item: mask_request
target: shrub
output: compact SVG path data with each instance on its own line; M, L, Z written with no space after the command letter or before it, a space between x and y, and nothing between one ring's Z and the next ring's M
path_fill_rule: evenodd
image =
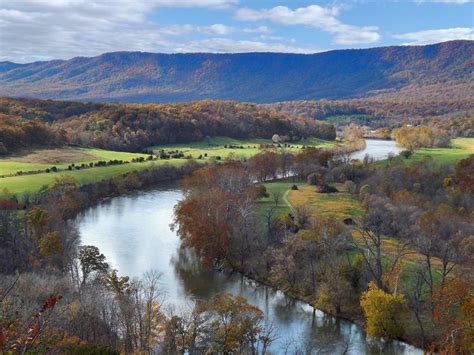
M324 184L320 185L318 190L319 190L320 193L334 193L338 192L338 189L335 187L327 184Z
M262 198L265 197L269 197L269 193L268 193L266 188L263 184L257 186L257 191L258 197Z
M409 150L404 150L400 152L400 156L404 157L406 159L410 159L413 154L413 152Z

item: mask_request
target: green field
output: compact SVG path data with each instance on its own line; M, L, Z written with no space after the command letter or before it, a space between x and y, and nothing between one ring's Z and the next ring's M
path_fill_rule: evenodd
M25 192L34 192L39 191L42 187L52 185L56 178L63 176L70 176L74 178L81 184L103 180L114 176L127 173L136 170L145 169L154 166L169 164L177 166L185 164L187 160L181 159L172 159L166 160L140 163L132 163L126 164L92 168L77 170L46 173L0 178L0 195L6 189L10 193L17 194L21 194Z
M106 179L118 175L127 173L131 171L143 169L153 166L166 164L179 165L185 164L187 160L179 159L160 160L151 162L131 163L119 165L114 165L76 170L67 170L67 168L72 162L77 165L100 161L120 160L131 162L133 158L145 157L149 156L145 154L112 151L90 148L81 148L66 147L54 149L44 149L13 155L6 158L0 159L0 175L16 174L19 170L25 172L39 170L44 170L54 166L60 169L65 169L57 172L28 174L15 176L0 177L0 195L4 190L17 195L27 192L34 192L38 191L45 186L50 186L58 178L62 176L73 176L79 183L83 184Z
M189 143L181 144L162 145L151 148L156 153L162 150L166 152L174 151L178 150L186 156L189 155L196 159L200 156L205 159L207 154L207 159L214 157L221 157L223 160L232 154L236 158L248 158L261 152L260 145L265 145L272 144L272 141L268 139L252 139L242 140L223 137L215 137L201 141ZM311 138L295 143L288 143L289 147L284 147L284 143L281 144L281 147L275 146L276 150L286 150L293 153L298 152L303 146L322 147L329 147L333 145L332 142ZM229 148L229 146L236 146L239 148Z
M0 175L7 175L14 174L20 171L24 172L42 170L55 166L59 169L66 169L71 163L88 164L92 162L102 161L117 160L130 161L135 158L144 157L148 156L144 154L112 151L92 148L82 148L64 147L66 148L48 149L43 149L35 151L24 152L9 156L0 160Z
M134 158L147 157L147 154L120 152L89 148L66 147L55 149L44 149L12 155L0 160L0 176L5 176L0 178L0 193L6 189L11 193L18 194L37 191L45 186L49 186L60 176L72 176L81 184L101 180L132 171L164 164L181 165L186 163L187 159L175 159L159 160L151 162L133 163L75 170L66 170L70 164L87 164L98 161L121 160L129 162ZM166 145L152 148L156 153L163 149L168 152L179 150L187 157L197 158L202 154L202 162L211 161L219 155L223 160L233 153L234 158L247 158L261 152L260 145L271 144L271 140L260 139L238 140L222 137L216 137L202 141L186 144ZM296 144L291 144L291 147L283 148L274 147L278 150L286 149L290 152L297 153L303 145L323 147L331 145L333 143L316 139L309 139ZM4 175L14 175L20 171L25 172L49 169L54 166L62 171L43 173L37 173L28 175L8 176ZM245 148L225 148L226 145L240 146Z
M280 180L269 182L262 184L267 188L268 197L261 198L258 202L259 206L258 210L260 215L259 218L264 219L270 210L273 209L273 216L277 216L283 214L288 215L286 214L293 213L294 215L293 207L288 200L288 194L293 184L299 185L303 182L295 182L291 179L283 179L285 180ZM279 198L278 205L275 204L274 194L278 194Z
M413 156L410 160L420 160L428 156L433 158L436 163L444 165L453 164L474 154L474 138L457 138L452 140L452 147L448 148L428 148L416 150Z

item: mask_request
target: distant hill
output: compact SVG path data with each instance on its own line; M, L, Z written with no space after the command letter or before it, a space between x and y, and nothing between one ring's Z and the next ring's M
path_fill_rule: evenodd
M309 55L273 53L214 54L206 53L176 54L161 54L134 52L121 52L109 53L90 58L79 57L68 60L57 60L24 64L0 62L0 95L4 96L93 101L158 102L189 101L207 98L214 99L227 99L263 103L294 100L363 98L362 97L454 99L473 97L474 88L474 41L453 41L427 46L401 46L354 50L339 50Z
M67 143L114 150L139 151L154 145L200 141L207 137L224 136L235 138L271 138L273 134L286 135L292 141L313 137L330 140L335 139L335 128L332 124L275 110L268 106L230 101L205 100L186 103L160 104L83 103L79 102L29 99L0 98L0 155L7 154L26 148L60 145Z

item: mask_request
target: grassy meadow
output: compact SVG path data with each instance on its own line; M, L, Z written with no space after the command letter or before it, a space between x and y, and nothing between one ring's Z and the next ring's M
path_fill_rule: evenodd
M80 148L64 147L66 148L48 149L42 149L9 156L0 160L0 174L6 177L0 177L0 193L6 190L10 193L19 194L38 191L45 186L49 186L54 183L55 179L64 176L70 176L76 179L79 183L83 184L106 179L118 175L127 173L136 170L145 169L152 166L165 164L180 165L185 164L185 159L175 159L152 161L147 161L140 163L131 163L132 159L143 157L145 158L149 155L144 154L112 151L89 148ZM128 164L114 165L76 170L66 170L71 163L78 164L87 164L102 161L108 161L110 160L121 160L129 162ZM57 172L41 173L7 176L6 175L14 174L19 171L27 172L29 171L44 170L54 166L60 169L65 169Z
M19 171L28 172L28 171L43 170L54 166L60 169L66 169L72 163L87 164L102 161L117 160L130 161L135 158L143 157L146 158L146 154L122 152L113 151L91 148L86 148L64 147L65 148L47 149L40 149L33 151L28 151L10 155L4 158L0 158L0 175L14 174Z
M265 145L272 144L272 141L268 139L236 139L225 137L214 137L201 141L182 144L174 144L155 146L151 148L156 154L163 149L166 152L179 150L186 156L190 156L195 159L199 158L200 156L209 158L218 157L224 159L230 156L233 156L238 159L245 159L261 152L260 145ZM286 148L284 142L278 149L296 153L301 150L303 146L322 147L329 147L333 145L333 142L318 139L314 138L310 138L297 143L287 143Z
M451 147L447 148L424 148L416 150L413 155L410 159L396 158L398 159L402 159L405 163L409 164L415 161L418 161L428 157L432 158L435 164L444 165L453 165L463 159L467 158L474 153L474 138L456 138L451 141Z
M428 148L417 150L414 154L412 158L414 160L420 160L428 156L432 157L435 162L445 165L446 164L454 164L461 160L466 158L473 154L474 154L474 138L457 138L452 140L452 147L448 148Z
M347 218L356 218L361 216L363 212L356 198L346 190L344 184L335 183L331 185L337 188L339 192L333 193L319 193L316 186L305 184L301 184L298 190L288 190L288 201L295 207L303 207L307 208L311 216L316 219L319 217L330 217L342 221Z
M49 186L60 176L73 176L80 184L103 180L121 174L162 164L181 165L186 163L187 159L175 159L157 160L150 162L132 163L132 159L149 157L147 154L121 152L90 148L66 147L53 149L42 149L20 153L0 159L0 182L0 192L6 190L11 193L19 194L38 191L45 186ZM202 161L211 161L219 157L223 159L230 157L246 159L260 152L260 145L267 145L273 143L268 139L259 139L239 140L223 137L215 137L203 141L184 144L167 145L150 148L157 154L162 150L167 152L180 151L187 157L197 159L201 156ZM122 160L130 163L121 165L115 165L77 170L66 170L70 164L87 164L111 160ZM304 146L311 146L324 147L331 146L331 142L315 139L308 139L297 144L293 144L289 147L275 149L285 149L296 154ZM62 171L55 172L15 175L18 171L27 172L49 169L54 166Z

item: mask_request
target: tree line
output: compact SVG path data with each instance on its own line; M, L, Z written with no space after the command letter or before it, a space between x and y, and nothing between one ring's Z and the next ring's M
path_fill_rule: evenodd
M4 99L0 99L0 153L4 154L27 147L62 145L66 143L116 150L139 151L154 145L199 141L209 136L228 136L234 138L270 138L275 134L287 136L289 141L295 141L309 137L314 137L331 140L335 139L335 128L330 124L277 111L273 109L257 105L227 101L213 101L207 100L188 103L159 105L155 104L146 105L118 104L89 104L34 100Z
M441 99L437 100L417 99L373 98L366 99L290 101L272 104L270 106L282 111L297 115L302 115L320 120L337 119L336 125L343 126L353 122L373 128L380 128L385 127L390 129L399 127L406 124L417 125L430 125L444 130L453 136L463 136L468 137L473 136L474 116L472 99Z

